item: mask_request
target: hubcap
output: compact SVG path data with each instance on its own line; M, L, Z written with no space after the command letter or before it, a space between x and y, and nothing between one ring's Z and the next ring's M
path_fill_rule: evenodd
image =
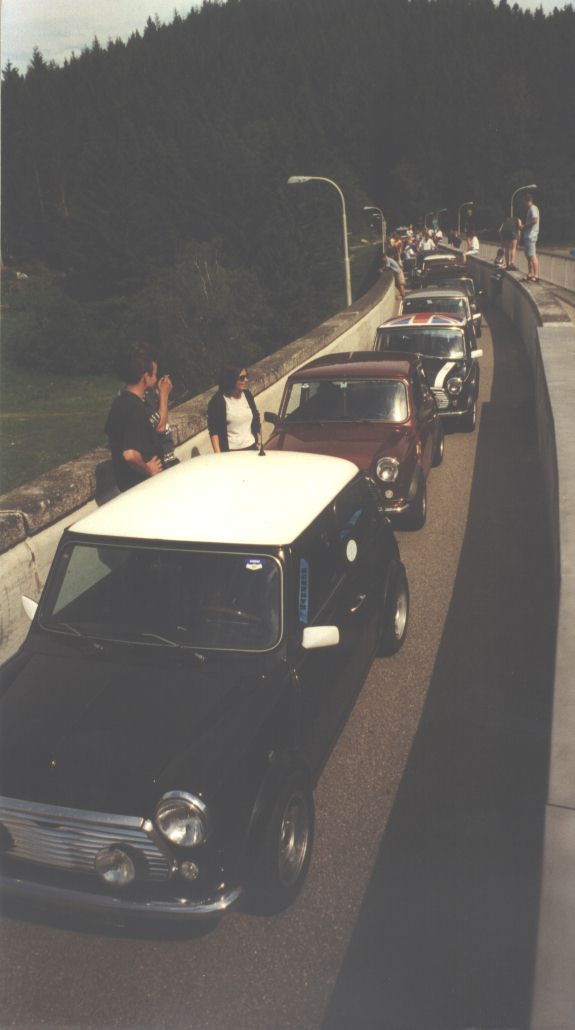
M407 620L407 614L408 610L407 601L407 594L403 586L401 586L396 601L396 608L394 620L394 631L396 640L400 640L404 633Z
M282 884L287 887L293 886L297 881L303 867L307 853L309 840L309 824L308 807L304 796L299 793L293 793L285 806L280 832L278 855L279 876Z

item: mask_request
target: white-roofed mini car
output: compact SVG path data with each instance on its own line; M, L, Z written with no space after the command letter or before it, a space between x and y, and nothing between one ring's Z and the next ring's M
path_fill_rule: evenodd
M0 829L3 890L12 896L90 911L186 919L221 914L246 888L259 909L274 910L289 904L304 880L313 846L313 787L376 653L392 654L402 646L407 628L409 596L404 566L374 483L351 462L318 455L249 453L202 456L165 472L121 495L65 531L23 648L0 670Z

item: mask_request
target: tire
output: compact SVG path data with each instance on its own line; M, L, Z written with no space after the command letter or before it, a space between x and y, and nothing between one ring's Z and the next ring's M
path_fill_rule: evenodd
M404 566L400 564L394 577L386 604L377 652L379 657L386 657L396 654L401 648L406 638L409 618L409 586Z
M464 432L472 432L476 429L477 415L477 396L475 396L471 408L466 413L461 420L461 427Z
M253 880L250 892L252 901L251 909L259 914L273 914L282 911L292 903L304 883L311 858L314 832L314 804L312 791L304 775L294 775L281 787L258 840Z
M413 530L419 530L425 525L427 514L427 495L426 480L421 472L416 496L410 508L403 517L403 526L408 529Z
M440 420L438 418L438 422L436 438L434 444L432 460L432 467L438 467L442 463L444 455L444 429Z

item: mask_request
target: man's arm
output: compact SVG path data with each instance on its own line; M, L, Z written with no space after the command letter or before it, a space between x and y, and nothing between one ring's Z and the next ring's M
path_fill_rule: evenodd
M162 471L163 467L159 457L154 456L147 462L145 462L142 455L139 451L132 449L128 449L122 452L123 459L139 471L150 477Z
M158 407L159 421L155 428L157 432L161 432L165 431L168 421L168 399L173 387L169 374L161 377L158 383L159 406Z

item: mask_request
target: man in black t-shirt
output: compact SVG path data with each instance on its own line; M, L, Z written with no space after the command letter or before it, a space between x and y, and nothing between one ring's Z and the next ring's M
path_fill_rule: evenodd
M132 347L127 356L124 374L126 385L113 402L106 423L105 430L109 439L115 478L118 488L122 492L163 470L159 437L150 422L144 399L147 390L156 386L167 412L167 400L172 388L170 377L166 375L157 381L157 364L146 347L138 344Z

